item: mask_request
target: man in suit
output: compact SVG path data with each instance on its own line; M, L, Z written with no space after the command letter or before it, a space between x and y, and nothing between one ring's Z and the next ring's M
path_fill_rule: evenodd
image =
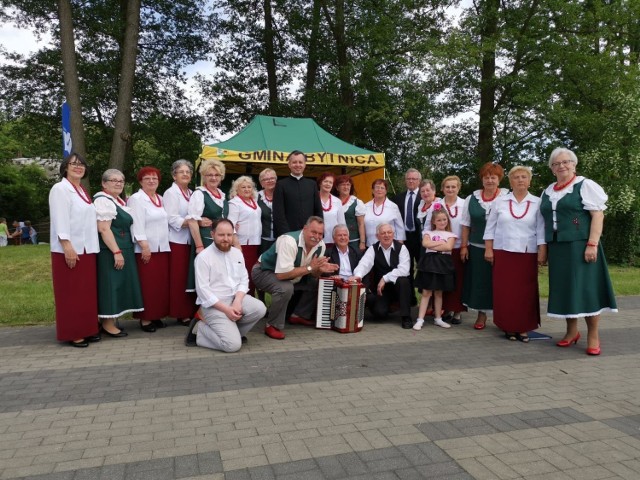
M410 257L407 248L395 239L393 227L387 223L382 223L376 227L376 235L379 241L368 248L355 268L350 281L359 281L371 271L372 279L370 286L373 293L367 299L367 303L375 318L382 318L388 316L390 304L397 301L400 305L400 313L402 321L402 328L411 329L413 325L410 315L410 298L413 294L409 279L409 267Z
M289 155L287 159L290 172L289 176L278 181L274 190L272 206L273 226L274 234L276 238L288 232L302 230L308 218L312 216L323 218L323 211L316 182L303 176L306 165L306 156L302 151L294 150Z
M419 223L417 218L418 208L420 201L419 188L422 177L419 171L415 168L411 168L406 171L404 179L405 179L406 190L395 196L392 200L399 208L404 224L406 239L405 244L410 256L410 276L411 290L414 291L413 281L414 275L414 264L419 260L420 256L422 235L419 227ZM413 294L411 304L414 305L418 302Z
M328 257L331 264L339 265L339 269L336 273L343 281L353 276L353 271L357 266L362 255L357 249L350 245L349 238L349 230L347 225L343 224L338 224L333 228L332 235L334 246L328 249L325 254Z

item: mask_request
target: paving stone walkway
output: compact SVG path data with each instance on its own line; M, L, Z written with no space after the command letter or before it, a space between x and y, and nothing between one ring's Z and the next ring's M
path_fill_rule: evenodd
M619 298L620 313L604 315L601 324L603 354L598 358L585 355L585 338L576 346L560 350L554 343L564 332L564 323L545 319L540 330L555 338L524 343L507 341L492 324L484 331L472 330L473 314L467 314L462 325L446 330L427 324L421 332L401 330L398 317L382 323L367 322L362 333L346 335L300 327L288 327L285 341L270 340L257 327L240 353L226 354L182 345L186 329L176 324L152 334L141 332L133 321L123 322L130 334L126 339L106 339L83 350L56 343L54 327L0 328L0 479L25 478L42 480L285 479L607 479L640 479L640 297Z

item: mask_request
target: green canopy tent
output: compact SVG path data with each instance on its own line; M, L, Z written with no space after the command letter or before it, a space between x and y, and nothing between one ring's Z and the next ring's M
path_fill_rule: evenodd
M288 154L295 149L306 153L307 161L306 176L314 177L328 171L337 175L348 174L353 177L356 190L361 196L367 196L373 179L384 178L385 157L383 153L378 153L357 147L335 137L320 127L310 118L291 118L263 116L258 115L241 131L226 141L204 146L197 163L205 159L216 159L224 162L228 174L242 174L257 175L263 168L272 167L280 176L289 174L286 159Z

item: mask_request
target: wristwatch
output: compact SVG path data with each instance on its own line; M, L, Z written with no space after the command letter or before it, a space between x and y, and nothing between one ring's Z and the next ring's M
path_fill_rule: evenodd
M308 272L312 272L312 267L310 265L306 265L308 266L306 267Z

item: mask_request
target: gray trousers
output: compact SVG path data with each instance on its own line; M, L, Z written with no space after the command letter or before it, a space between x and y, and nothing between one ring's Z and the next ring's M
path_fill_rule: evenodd
M267 270L262 270L259 264L255 264L251 273L252 279L257 289L270 293L271 297L271 303L266 320L267 324L275 327L280 330L284 330L286 313L288 304L295 291L304 291L293 312L294 314L307 319L312 319L316 306L317 301L318 283L315 277L307 275L299 282L294 284L289 280L279 280L276 276L274 272Z
M224 313L214 307L202 308L204 316L204 321L198 322L196 342L198 346L222 351L230 353L240 350L242 344L241 337L246 335L257 322L263 318L266 312L266 307L261 301L249 295L245 295L242 302L243 317L236 322L229 319ZM230 305L234 298L220 299Z

